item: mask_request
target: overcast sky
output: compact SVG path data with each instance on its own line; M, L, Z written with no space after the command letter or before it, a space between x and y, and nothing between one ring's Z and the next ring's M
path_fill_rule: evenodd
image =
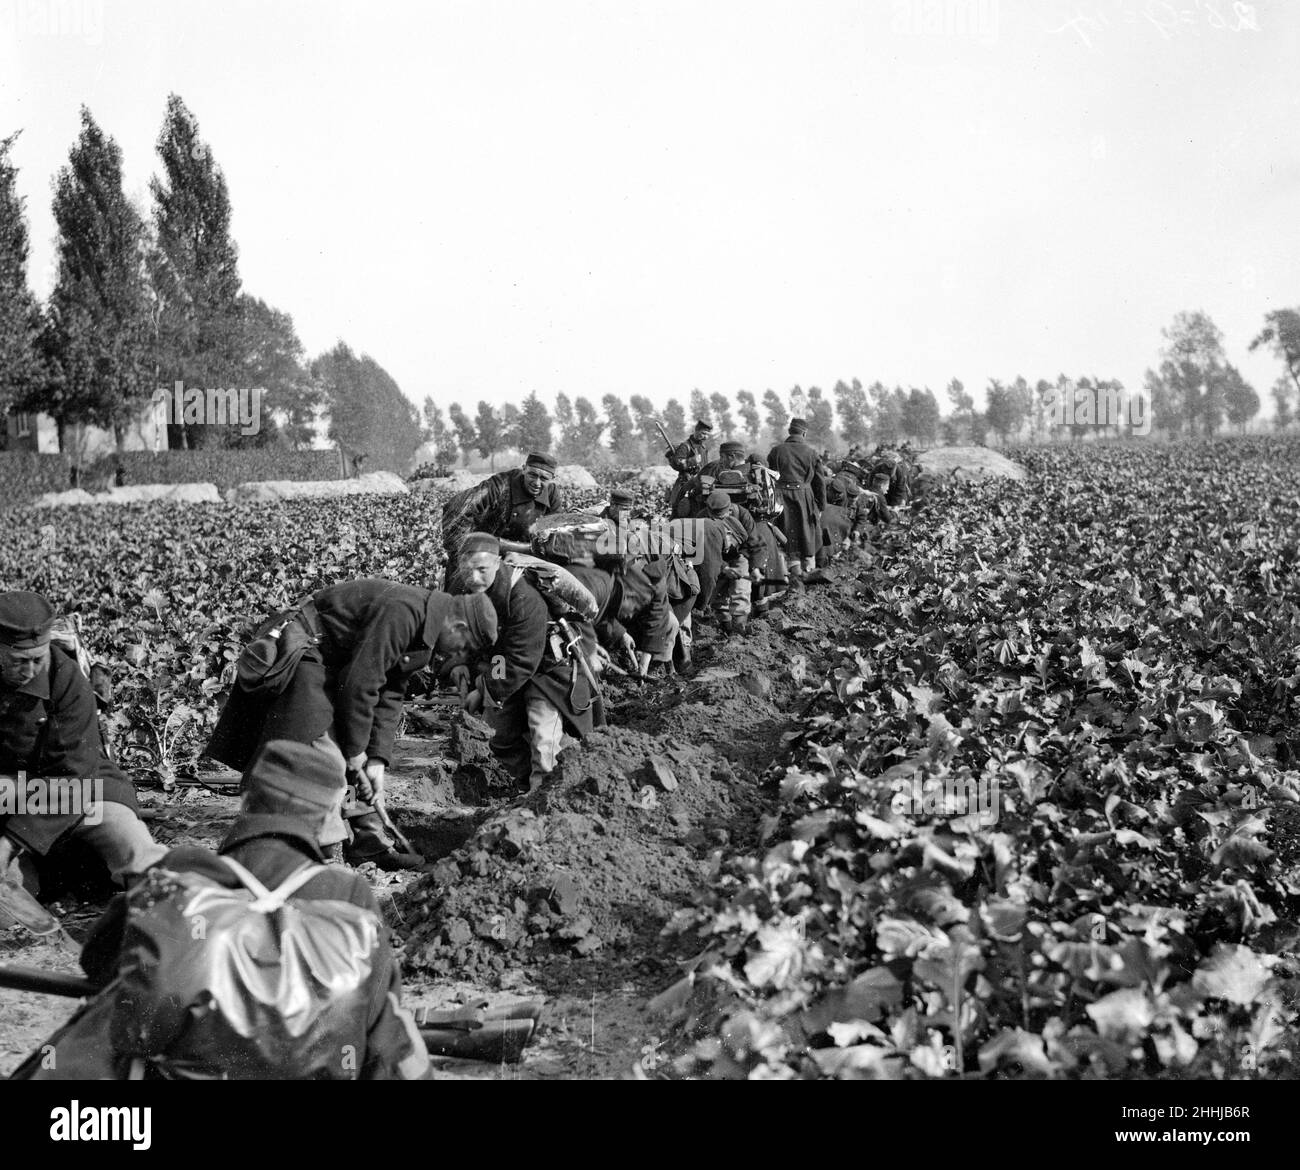
M310 355L342 339L381 362L414 400L511 402L529 392L669 396L831 384L838 378L943 387L954 375L976 390L989 378L1098 374L1136 387L1161 346L1160 330L1179 309L1204 308L1224 332L1227 351L1266 401L1280 366L1246 348L1269 308L1300 305L1300 3L1199 0L943 0L773 3L768 0L532 0L399 3L0 0L0 136L22 129L15 155L32 231L32 286L43 297L52 283L51 179L75 138L82 102L124 149L127 190L144 205L168 92L183 96L228 180L245 289L292 314Z

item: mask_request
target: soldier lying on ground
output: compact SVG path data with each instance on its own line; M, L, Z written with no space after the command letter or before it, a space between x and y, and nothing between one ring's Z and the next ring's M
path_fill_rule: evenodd
M128 974L134 982L152 971L154 979L207 974L200 953L190 968L180 948L198 951L209 943L204 934L187 931L175 938L162 937L162 954L141 954L131 922L147 890L114 898L87 937L80 960L85 973L102 990L13 1074L14 1079L127 1079L136 1060L148 1075L195 1078L311 1076L315 1079L425 1079L431 1075L426 1047L401 1001L401 977L376 900L364 878L339 867L325 867L318 843L328 817L334 815L333 768L325 755L294 741L272 741L264 746L245 774L241 812L216 854L190 845L168 851L148 880L166 881L167 874L192 875L223 890L241 890L241 878L222 858L231 859L272 892L298 874L313 873L292 895L288 906L301 908L311 902L345 903L363 914L332 912L338 925L318 947L295 916L281 920L277 936L291 935L302 968L311 979L288 989L295 1020L265 1019L280 1006L283 971L276 962L260 980L258 966L232 972L211 960L220 976L203 1011L179 1011L175 1033L164 1046L159 1034L167 1031L156 1014L122 1027L140 997L119 995L116 980ZM187 988L152 986L148 994L165 1002L169 995L184 998ZM340 938L368 944L330 954L329 942ZM150 1035L153 1045L124 1046L125 1039ZM219 1042L226 1020L240 1034Z
M310 744L330 760L339 811L327 821L321 844L355 864L371 861L384 869L419 868L423 858L396 850L374 805L380 802L408 684L417 671L447 672L467 656L491 645L497 638L496 611L481 597L450 595L381 579L361 579L318 590L293 620L317 631L320 640L308 647L278 694L254 693L240 682L233 688L207 749L207 754L239 770L245 769L262 745L275 738Z
M66 840L80 841L92 848L104 862L114 883L122 884L154 863L164 852L139 817L133 783L109 757L102 742L95 697L90 683L72 656L50 641L55 612L47 599L31 591L0 593L0 775L15 779L0 792L18 797L18 773L26 772L21 805L0 799L0 877L17 861L25 883L35 892L39 887L40 870L58 861L59 845Z

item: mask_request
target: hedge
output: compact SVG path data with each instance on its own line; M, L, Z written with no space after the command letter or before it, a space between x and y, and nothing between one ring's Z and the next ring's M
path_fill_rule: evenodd
M0 452L0 507L28 502L47 492L68 490L71 486L71 459L65 454L42 454L26 451Z
M273 480L328 480L340 478L340 459L337 450L252 449L169 450L161 452L133 451L105 455L82 468L80 487L90 491L101 490L115 484L117 467L122 467L126 484L208 482L224 491L241 482ZM0 506L27 503L46 493L71 489L71 458L65 454L38 454L30 452L0 452Z

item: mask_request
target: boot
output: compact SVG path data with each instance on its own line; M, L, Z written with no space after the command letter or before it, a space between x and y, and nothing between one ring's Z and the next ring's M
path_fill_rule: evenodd
M372 861L380 870L393 871L405 869L419 869L426 861L419 853L409 853L399 850L388 836L377 813L372 811L348 819L353 836L352 842L344 851L345 860L352 866L358 866Z
M801 565L794 563L789 566L788 571L789 580L787 588L787 595L792 594L801 594L804 590L803 570Z
M803 576L803 580L805 584L822 584L829 583L831 579L825 568L814 568L811 572L806 572Z
M733 633L738 636L746 636L749 632L748 618L739 617L735 619L733 625Z

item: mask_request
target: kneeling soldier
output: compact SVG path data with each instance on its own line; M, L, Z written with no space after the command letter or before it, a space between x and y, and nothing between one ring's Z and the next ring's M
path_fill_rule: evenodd
M102 742L94 691L73 657L50 640L55 613L48 600L36 593L21 591L0 594L0 777L14 777L12 791L21 801L8 800L9 783L0 784L0 877L9 869L16 853L25 850L41 858L64 837L85 842L103 859L113 880L121 885L159 860L165 852L139 817L133 784L107 754ZM23 860L26 878L34 885L38 867Z

